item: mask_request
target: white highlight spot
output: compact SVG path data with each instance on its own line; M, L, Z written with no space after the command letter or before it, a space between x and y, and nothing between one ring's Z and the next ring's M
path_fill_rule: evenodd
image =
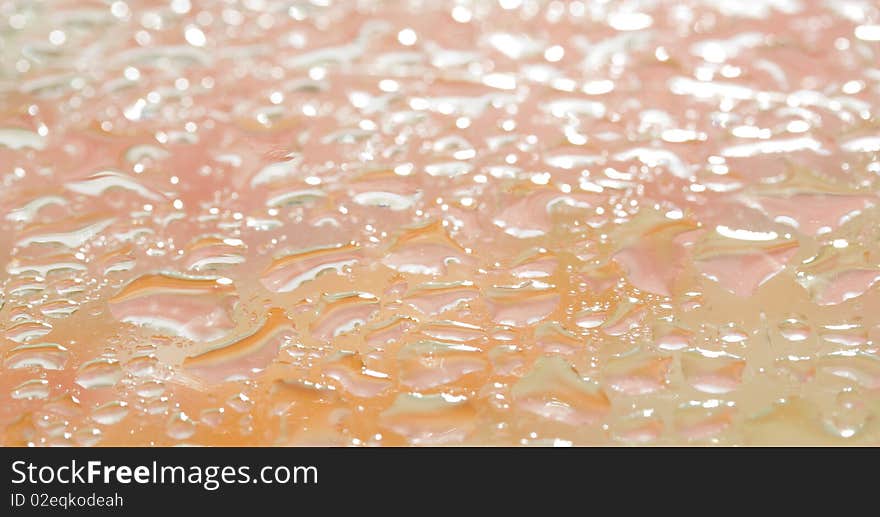
M206 41L206 37L202 30L197 27L193 25L188 25L185 30L185 39L189 44L197 47L201 47L205 45Z
M621 31L635 31L644 29L650 27L653 22L653 18L645 13L633 12L621 12L610 15L608 19L609 25L616 30Z
M854 33L857 38L864 41L880 41L880 25L876 24L871 25L861 25L856 27Z
M418 38L416 33L413 29L409 28L405 28L398 33L398 41L402 44L406 46L411 46L416 43Z
M722 225L717 225L716 230L719 234L725 237L738 240L755 241L771 241L778 238L778 234L772 231L768 232L761 232L742 229L735 229Z

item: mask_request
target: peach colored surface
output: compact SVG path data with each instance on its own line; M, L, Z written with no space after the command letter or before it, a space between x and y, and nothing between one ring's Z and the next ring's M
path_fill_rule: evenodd
M0 1L0 445L158 445L191 444L308 445L880 444L880 118L880 6L872 0L492 1L173 0L169 1Z

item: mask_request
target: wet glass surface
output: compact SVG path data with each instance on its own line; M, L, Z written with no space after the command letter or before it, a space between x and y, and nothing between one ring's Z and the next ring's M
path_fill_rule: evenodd
M3 445L149 445L200 444L303 445L877 444L880 439L880 213L876 203L880 173L880 6L872 0L379 2L375 1L1 1L0 6L0 441Z

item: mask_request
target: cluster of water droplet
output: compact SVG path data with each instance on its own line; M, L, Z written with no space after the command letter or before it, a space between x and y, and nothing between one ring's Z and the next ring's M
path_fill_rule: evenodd
M876 201L880 174L880 9L874 1L722 0L631 2L505 0L472 2L283 0L59 1L2 0L0 15L0 443L45 445L164 444L328 444L877 443L880 378L880 211Z

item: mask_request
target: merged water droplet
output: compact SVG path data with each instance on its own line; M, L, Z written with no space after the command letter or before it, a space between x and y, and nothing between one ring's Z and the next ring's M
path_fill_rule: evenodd
M132 4L65 5L63 18L16 3L5 6L4 79L0 85L0 409L0 445L288 445L877 444L880 440L875 399L880 382L880 276L878 92L878 9L870 2L848 7L832 2L662 2L622 6L600 2L400 3L316 2L287 5L283 17L267 2L162 9Z

